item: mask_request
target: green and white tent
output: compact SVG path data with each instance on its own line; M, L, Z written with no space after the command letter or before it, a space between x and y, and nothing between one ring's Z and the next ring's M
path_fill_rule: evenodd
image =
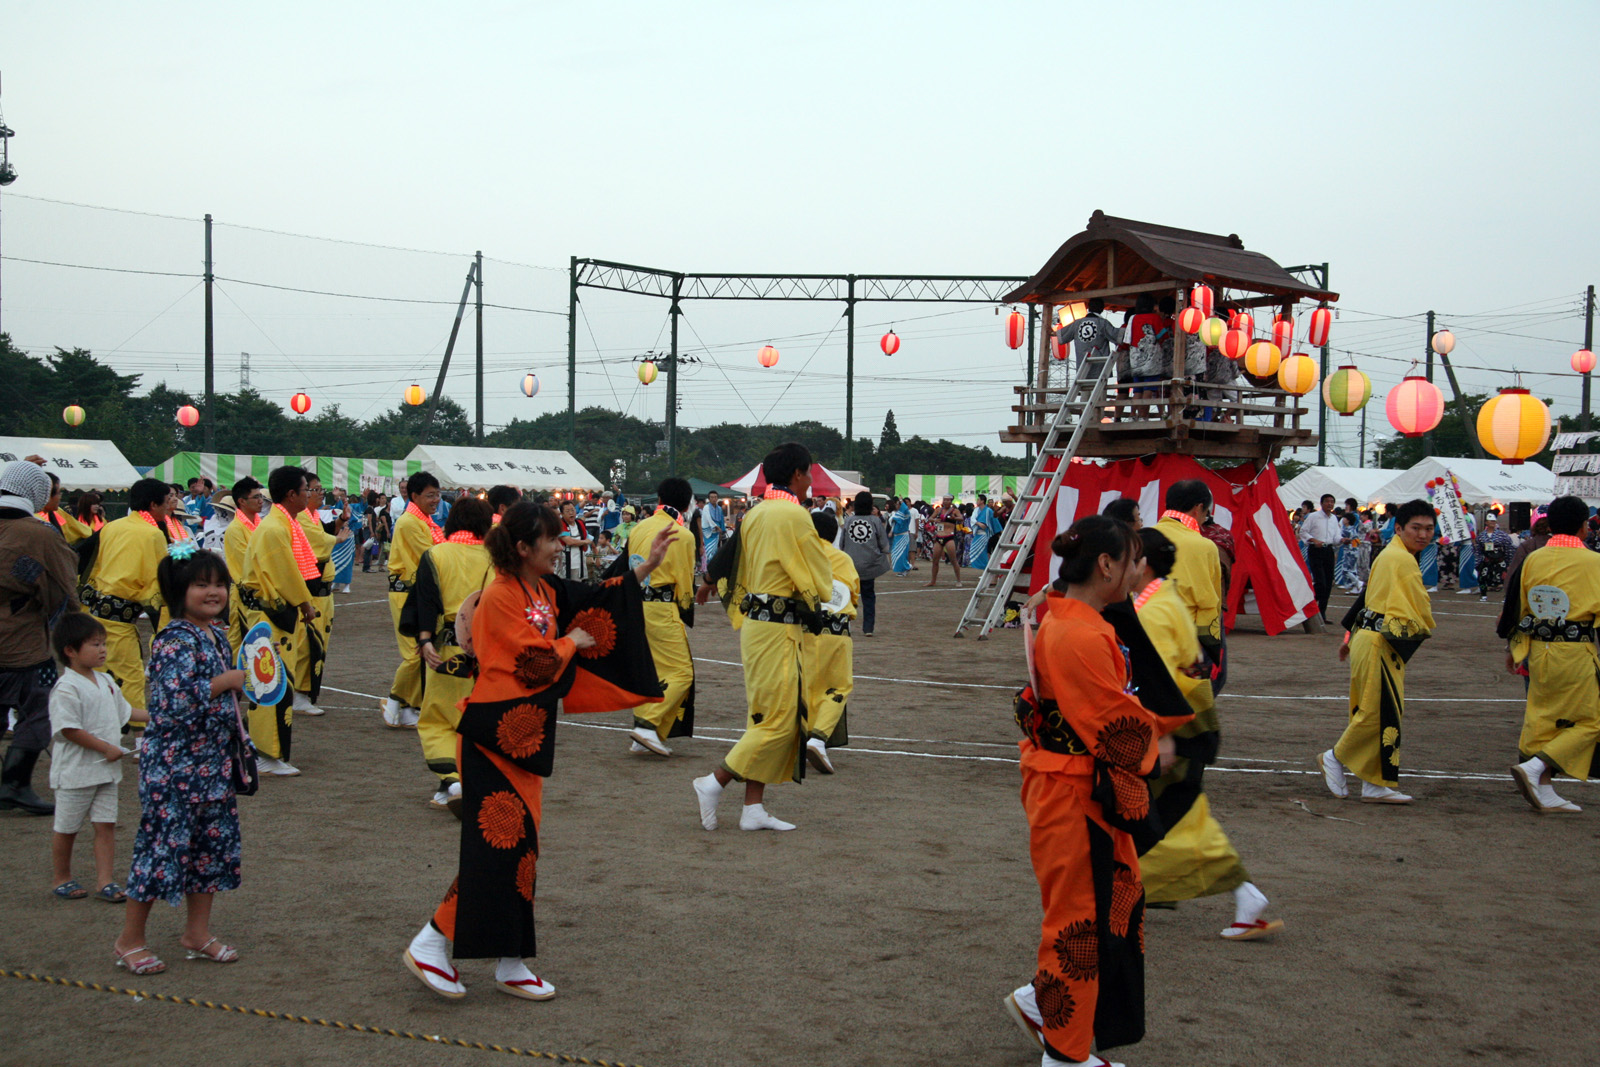
M960 500L975 498L980 493L992 498L1007 492L1017 494L1019 481L1025 480L1025 476L974 475L895 474L895 496L932 502L947 494Z
M297 465L316 472L326 490L340 486L353 495L372 490L391 495L397 492L401 481L422 469L421 461L280 455L252 455L181 452L152 468L149 476L171 483L186 484L191 477L209 478L220 488L226 488L245 476L250 476L265 485L271 470L284 465Z

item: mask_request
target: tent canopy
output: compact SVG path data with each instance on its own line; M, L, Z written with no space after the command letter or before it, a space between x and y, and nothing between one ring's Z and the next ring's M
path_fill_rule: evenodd
M1286 509L1293 509L1309 498L1316 505L1323 494L1332 493L1341 507L1346 499L1354 497L1362 506L1383 500L1381 489L1395 478L1396 471L1389 469L1314 466L1308 468L1279 488L1280 499Z
M744 492L703 479L689 476L688 481L696 498L703 499L711 492L715 491L722 497L740 497L747 496Z
M243 477L252 477L265 486L272 469L287 465L296 465L315 472L325 489L343 488L349 493L357 495L371 489L391 496L399 491L399 483L411 474L421 470L421 464L400 460L380 460L359 458L274 455L220 454L192 452L180 452L151 469L150 476L170 483L185 484L193 477L208 478L220 488L228 488Z
M417 461L421 468L435 475L445 489L459 489L483 487L504 484L526 491L583 490L596 491L603 489L602 483L567 452L552 450L510 449L467 446L419 445L407 456L407 462Z
M56 475L65 490L119 490L128 488L142 476L111 441L101 440L0 437L0 464L36 455L44 458L46 470Z
M862 491L870 491L867 486L843 478L819 463L814 462L811 468L813 497L852 497ZM758 496L765 491L767 484L762 472L762 466L758 464L739 479L723 484L724 488L733 489L751 496Z
M1445 475L1447 471L1454 474L1460 485L1462 501L1467 504L1507 503L1521 501L1537 505L1547 503L1556 496L1555 478L1552 472L1540 464L1529 462L1508 466L1492 459L1428 457L1382 486L1377 497L1384 503L1399 503L1412 499L1427 499L1426 482Z
M959 498L974 498L980 493L993 500L1005 493L1017 494L1018 482L1027 476L973 475L896 474L894 492L896 496L931 502L947 495Z

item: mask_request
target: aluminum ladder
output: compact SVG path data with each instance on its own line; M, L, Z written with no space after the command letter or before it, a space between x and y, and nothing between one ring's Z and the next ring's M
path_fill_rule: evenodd
M1027 480L1001 536L989 558L953 636L960 638L969 627L978 626L978 640L984 640L1004 616L1005 606L1026 563L1072 458L1076 455L1087 426L1098 421L1114 359L1081 360L1072 384L1064 389L1036 390L1031 396L1065 394L1050 423ZM1045 468L1052 459L1058 462L1053 470Z

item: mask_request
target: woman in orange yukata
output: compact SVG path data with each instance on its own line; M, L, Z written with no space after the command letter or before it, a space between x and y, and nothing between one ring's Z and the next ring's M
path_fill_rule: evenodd
M634 569L595 587L553 575L562 550L560 518L544 506L525 501L510 508L484 541L498 575L481 594L469 626L479 672L458 727L458 762L463 788L459 873L442 902L402 956L405 964L431 991L454 1000L467 992L450 958L497 958L496 989L532 1001L553 998L556 988L529 971L523 958L535 956L534 903L543 779L551 774L558 709L569 713L613 710L661 699L661 689L645 636L641 582L662 562L670 540L670 528L655 539L645 560Z
M1189 720L1183 716L1158 716L1130 692L1127 651L1100 612L1126 599L1141 556L1140 542L1126 523L1103 516L1088 516L1054 539L1052 549L1062 563L1034 644L1035 700L1025 692L1017 703L1023 783L1022 799L1030 827L1030 850L1043 904L1042 934L1034 979L1006 997L1006 1010L1043 1051L1042 1065L1106 1065L1093 1051L1138 1042L1144 1033L1143 962L1143 896L1135 844L1129 833L1150 815L1150 797L1146 777L1169 747L1163 736Z

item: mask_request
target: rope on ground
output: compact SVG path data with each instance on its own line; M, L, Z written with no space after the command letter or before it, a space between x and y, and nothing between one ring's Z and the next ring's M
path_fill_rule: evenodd
M415 1040L440 1045L504 1053L590 1067L638 1067L595 1058L472 1041L285 1013L188 997L181 997L78 980L71 980L10 969L0 969L0 977L26 980L46 985L125 995L140 999L206 1008L255 1017L313 1025L333 1029Z

